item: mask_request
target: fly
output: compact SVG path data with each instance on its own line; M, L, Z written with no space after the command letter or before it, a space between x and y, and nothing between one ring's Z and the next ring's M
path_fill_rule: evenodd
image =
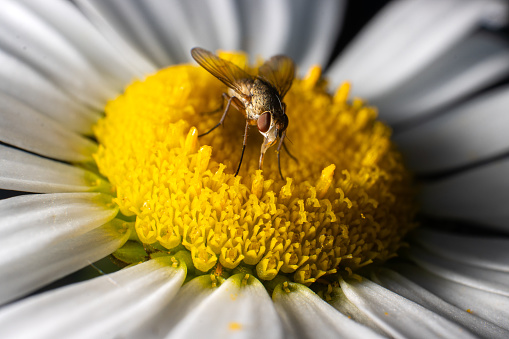
M202 48L196 47L191 50L191 55L198 64L222 82L229 88L227 92L222 95L227 102L224 112L218 124L205 133L198 136L200 137L208 134L218 127L223 124L228 111L231 105L244 114L246 122L241 158L235 176L239 173L246 145L249 125L256 125L264 140L261 146L261 152L259 162L259 169L262 169L265 152L279 140L277 148L278 165L280 176L284 180L281 170L280 159L280 150L284 143L288 121L286 113L286 104L282 101L285 95L291 87L295 72L295 66L292 59L283 55L275 55L259 67L257 76L250 75L232 62L225 60Z

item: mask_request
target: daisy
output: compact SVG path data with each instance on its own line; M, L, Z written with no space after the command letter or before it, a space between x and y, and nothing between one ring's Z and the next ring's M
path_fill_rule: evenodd
M509 88L502 86L479 93L509 74L509 45L492 31L506 24L507 4L493 0L393 1L383 8L330 67L325 68L333 50L346 4L339 1L180 2L162 1L67 1L3 0L0 17L0 189L25 192L0 201L0 337L100 337L388 337L508 337L509 295L505 204L507 192L504 181L507 165L504 111L509 101ZM294 58L299 73L285 99L289 119L287 148L295 157L282 150L281 159L284 181L279 176L277 154L269 148L262 171L257 169L261 137L251 131L240 173L235 177L245 120L238 112L230 112L224 127L204 137L197 137L217 123L223 85L199 66L190 63L190 48L198 46L214 50L245 50L219 54L254 75L261 61L249 62L248 55L266 59L281 52ZM30 296L34 292L109 255L125 269ZM403 162L403 158L419 180L420 227L416 228L413 178ZM393 144L390 129L376 116L394 127Z

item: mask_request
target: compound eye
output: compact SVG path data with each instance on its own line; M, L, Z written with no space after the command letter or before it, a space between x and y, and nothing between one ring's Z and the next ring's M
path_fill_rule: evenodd
M266 112L259 116L259 117L257 121L257 125L260 132L264 133L268 131L270 127L271 121L271 117L270 113Z

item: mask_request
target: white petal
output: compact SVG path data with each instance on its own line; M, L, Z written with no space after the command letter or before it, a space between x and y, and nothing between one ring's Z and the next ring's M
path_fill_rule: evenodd
M261 56L266 59L284 50L285 47L289 41L291 34L291 30L290 1L284 0L262 0L257 2L249 1L241 1L237 3L240 9L240 16L242 20L243 30L244 33L242 43L242 49L252 56Z
M113 25L116 30L125 40L130 42L139 51L160 67L174 63L174 61L162 42L163 38L158 39L158 35L164 34L177 35L171 30L156 30L157 22L147 10L146 2L132 1L113 1L88 1L88 5L94 7L103 17L107 19L109 24ZM173 12L170 8L159 15L169 15L165 18L170 21ZM162 4L164 2L158 1ZM186 34L186 32L181 33Z
M58 123L34 110L26 105L5 94L0 93L0 110L2 114L0 121L0 141L44 156L71 162L84 162L92 160L92 155L97 149L97 144L75 133L70 131Z
M303 285L291 283L289 285L290 292L283 291L282 285L278 285L273 293L273 298L276 308L286 327L286 331L290 337L305 338L381 338L381 336L364 326L350 319L325 302L313 292Z
M166 338L279 338L283 337L282 328L272 302L264 287L257 279L250 277L247 283L243 282L245 274L238 274L231 277L216 290L205 298L184 317L169 334ZM185 297L191 297L188 290Z
M425 270L412 266L407 265L398 267L398 271L406 277L430 291L444 300L457 307L495 324L509 331L509 322L506 320L509 319L509 297L504 296L471 287L446 279L440 277Z
M473 333L481 337L492 338L509 338L509 332L493 324L456 307L448 303L416 284L393 271L386 269L382 269L374 274L374 281L377 283L399 295L417 303L431 311L436 313L463 326Z
M121 36L114 24L115 20L111 20L102 12L100 6L106 1L96 2L93 0L74 0L89 19L114 48L122 55L136 72L139 77L155 72L157 67L146 58L130 44L130 41L125 36Z
M180 289L175 297L166 307L153 317L138 328L126 334L126 338L138 339L139 338L163 338L183 319L191 313L217 289L215 285L213 286L210 276L206 275L202 275L189 281Z
M40 19L31 11L17 2L10 0L3 0L0 15L0 46L11 54L15 55L43 73L74 97L89 105L98 109L102 109L107 99L115 96L117 92L114 88L108 87L100 75L64 37L53 28Z
M486 268L472 266L455 260L451 260L432 254L425 250L421 249L414 245L410 250L409 257L420 266L446 279L489 292L509 296L509 272L499 271Z
M364 278L361 282L354 282L348 283L344 281L341 282L341 288L350 301L356 305L359 309L371 317L377 324L381 328L392 336L398 338L413 338L417 337L426 338L474 338L474 336L466 330L433 312Z
M109 223L86 233L61 241L35 253L28 253L23 257L19 258L9 265L3 265L0 271L1 286L0 293L0 303L13 300L66 275L82 268L112 253L127 241L130 232L122 227L122 222L114 220Z
M190 55L190 49L196 46L202 46L208 49L214 49L213 46L217 46L212 37L210 28L202 41L197 31L196 24L199 27L210 25L210 18L207 14L206 7L202 7L199 11L193 14L188 9L188 2L184 2L176 0L171 1L149 0L144 2L144 6L146 9L147 16L146 20L150 19L154 28L157 32L161 32L159 39L164 45L166 50L166 54L171 55L173 61L179 63L191 60Z
M104 79L112 83L120 90L136 76L143 76L130 66L124 58L122 54L118 53L78 10L72 4L67 1L57 0L48 0L43 2L36 0L21 0L24 4L38 14L39 17L44 18L47 23L51 25L79 50L81 54L87 58L101 74Z
M441 232L428 228L421 227L414 232L412 236L412 240L433 254L470 265L500 271L509 272L509 253L507 250L509 247L509 239L498 237L486 237L463 235L459 235Z
M291 31L290 40L286 47L278 52L287 54L293 58L298 65L300 73L303 74L307 72L308 68L314 65L319 65L323 68L326 66L339 33L343 18L346 2L342 0L324 0L312 1L302 0L298 1L294 0L290 2L291 18Z
M509 183L507 175L509 168L509 160L502 160L494 163L470 170L435 182L423 184L420 193L421 207L424 213L435 216L447 217L476 222L505 231L509 231L509 211L506 203L509 199Z
M395 1L386 6L376 18L370 23L353 43L348 48L342 56L336 60L328 73L333 80L335 86L346 80L353 81L353 95L362 97L369 100L373 100L410 79L421 70L429 65L452 45L465 37L484 22L498 13L503 13L507 8L504 2L480 0L453 0L435 1L431 3L427 0Z
M370 328L376 332L383 336L388 336L376 323L371 317L363 312L348 299L340 287L332 287L332 292L330 293L331 301L327 300L328 303L340 312L349 318Z
M173 51L168 49L165 42L174 39L177 34L174 30L167 30L163 28L165 24L161 23L153 15L150 10L151 6L146 2L109 0L111 1L83 0L77 0L78 3L100 30L110 41L114 45L120 50L126 50L128 55L135 63L140 64L140 68L155 68L153 64L161 67L174 63L176 60ZM172 16L175 15L171 3L158 1L163 6L168 6L163 13L159 13L160 16L164 14L168 15L165 21L172 21ZM178 45L169 45L174 49L180 49ZM189 33L177 31L185 35Z
M324 66L328 59L338 33L345 1L321 0L313 3L304 1L270 0L254 3L248 1L238 2L231 0L212 1L206 0L188 2L151 0L143 2L114 0L108 1L86 0L77 0L91 16L101 22L108 21L120 35L139 51L161 66L167 65L173 62L191 61L189 50L193 47L200 46L213 51L220 49L226 50L239 49L245 50L252 56L260 56L266 58L278 53L290 54L299 63L301 72L305 72L310 65L317 64Z
M214 27L216 39L218 39L218 45L210 47L214 49L235 50L239 50L241 45L242 36L241 23L241 19L239 15L235 0L205 0L207 10L212 20L212 24Z
M185 60L189 60L189 50L195 46L204 46L208 49L214 50L218 48L224 48L219 43L220 33L216 31L216 27L211 14L215 11L211 8L216 6L213 2L201 0L202 1L186 1L182 2L174 1L181 6L172 6L177 8L176 14L181 14L178 19L174 18L174 32L187 31L189 35L186 37L182 34L177 33L180 37L181 43L183 47L183 52L187 54ZM232 7L233 3L223 3L224 6ZM163 19L159 14L159 20ZM236 24L237 18L232 25ZM158 2L154 0L152 3Z
M71 130L86 134L90 134L92 125L100 116L97 112L78 103L67 95L55 85L33 69L22 62L17 58L0 50L0 87L0 91L8 94L29 105L49 117L61 123Z
M24 195L2 200L0 200L0 266L7 265L13 260L30 252L44 251L51 244L80 235L100 226L113 219L118 212L118 207L107 206L107 202L111 203L112 197L99 193L57 193L51 194Z
M506 41L494 35L483 32L479 32L453 46L428 67L407 82L373 102L381 112L384 120L389 124L410 123L416 118L420 119L433 113L438 109L447 105L501 79L506 76L509 71L509 45Z
M24 195L0 201L0 272L9 271L9 266L18 266L21 270L25 269L17 262L24 261L29 257L34 257L62 241L69 240L94 229L113 219L118 212L118 207L108 207L107 203L111 203L112 198L106 195L98 193L59 193L55 194ZM9 279L4 273L0 280Z
M449 170L494 157L509 151L509 144L506 127L509 123L509 117L506 113L509 102L509 87L505 86L489 93L471 102L466 103L449 112L397 135L395 141L405 156L410 167L419 173L430 173ZM506 59L509 60L509 52Z
M107 185L104 181L94 174L80 168L40 157L8 147L0 145L0 188L4 189L42 193L73 192L92 191L94 186L99 187Z
M39 338L114 338L123 337L134 327L153 316L176 294L185 277L185 269L172 267L167 257L153 260L123 270L115 273L45 293L22 301L4 309L0 314L0 335L5 338L12 337L20 338L37 336ZM30 326L25 325L30 322Z

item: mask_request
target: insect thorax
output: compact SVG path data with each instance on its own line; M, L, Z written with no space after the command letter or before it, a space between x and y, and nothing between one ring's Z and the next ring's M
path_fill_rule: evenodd
M274 114L276 118L283 114L282 106L281 101L277 92L275 88L261 79L257 78L251 90L252 95L251 99L251 103L254 113L258 115L264 112L268 111Z

